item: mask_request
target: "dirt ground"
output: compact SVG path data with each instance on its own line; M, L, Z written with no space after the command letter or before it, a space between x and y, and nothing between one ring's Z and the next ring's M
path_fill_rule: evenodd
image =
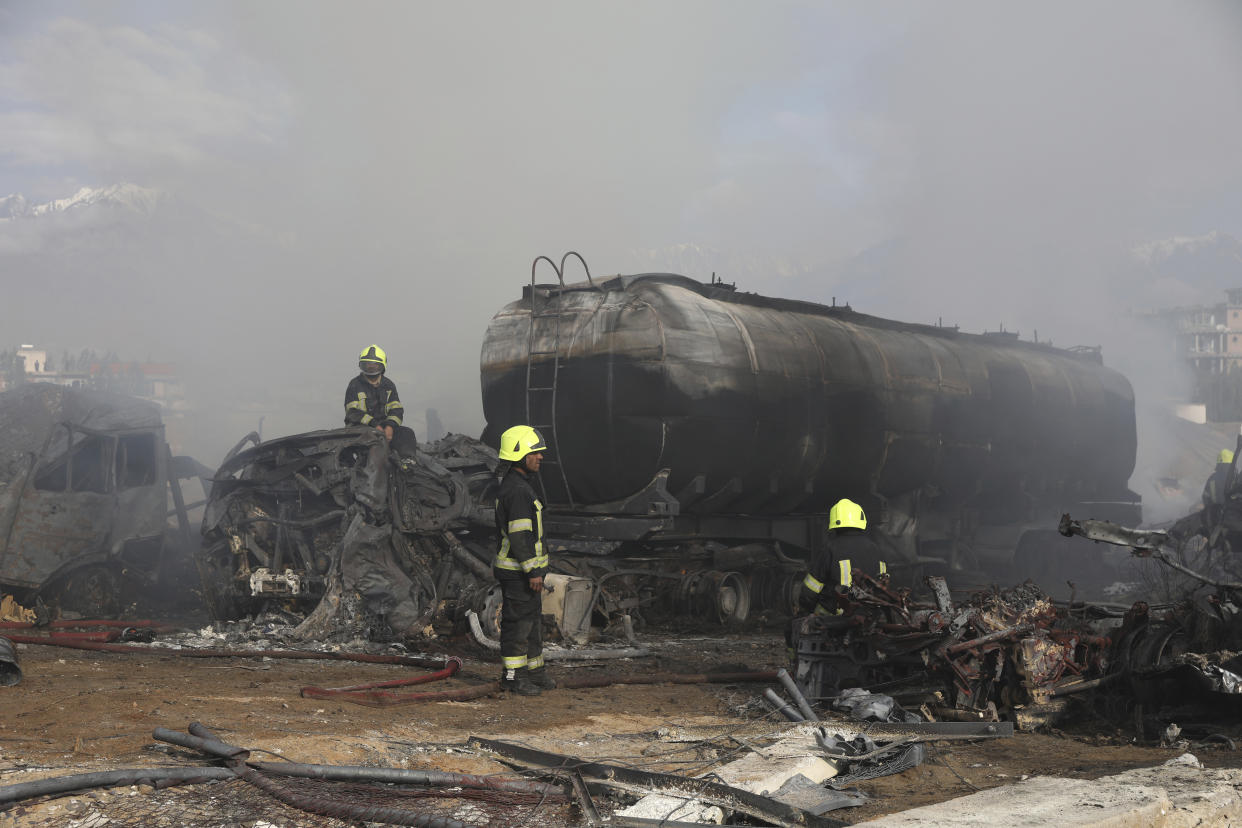
M418 668L322 661L184 658L171 653L113 654L20 644L21 684L0 689L0 785L65 774L193 761L190 755L152 740L157 726L182 731L192 722L201 721L227 741L299 762L421 768L488 774L508 770L489 756L465 747L471 735L515 741L548 750L689 775L703 773L742 750L726 738L731 733L757 739L785 728L759 700L765 684L620 686L582 690L556 689L536 698L497 697L381 708L299 697L303 685L340 686L409 676ZM851 823L1038 775L1096 778L1134 767L1160 764L1183 750L1129 744L1126 732L1098 719L1065 731L978 742L936 743L927 762L905 773L858 784L872 798L862 807L835 811L830 816ZM775 633L644 637L654 657L582 664L552 663L553 675L778 669L784 644ZM411 689L447 689L494 679L499 669L471 644L450 642L467 657L464 673L445 682ZM35 824L63 800L0 813L0 826ZM1223 747L1196 747L1192 750L1208 766L1240 766L1242 757Z

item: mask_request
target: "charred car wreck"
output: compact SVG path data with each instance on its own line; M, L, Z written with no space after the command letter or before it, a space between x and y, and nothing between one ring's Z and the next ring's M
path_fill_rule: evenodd
M219 469L202 524L204 543L197 560L206 598L215 617L228 620L256 612L272 599L310 616L303 633L331 635L332 618L340 621L347 609L350 624L368 626L372 636L386 630L410 634L442 595L470 597L490 573L488 547L471 536L491 522L488 492L494 484L495 453L468 438L451 436L420 451L417 465L404 471L389 462L385 436L372 428L346 428L293 436L234 450ZM358 607L341 606L356 597L363 602Z
M179 483L182 479L199 478L207 486L211 471L189 457L174 457L169 450L157 405L125 395L33 383L0 395L0 568L0 586L28 605L41 600L62 610L94 617L115 615L139 597L174 596L194 586L191 549L196 543Z

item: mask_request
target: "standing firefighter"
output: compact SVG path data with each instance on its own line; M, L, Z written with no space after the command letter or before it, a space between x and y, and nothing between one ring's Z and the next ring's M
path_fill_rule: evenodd
M501 586L503 602L501 611L500 642L503 670L500 687L520 695L537 695L544 689L554 688L556 683L547 675L542 654L541 613L543 582L549 560L543 545L542 506L528 477L538 472L546 446L538 432L530 426L518 425L508 429L501 436L499 458L509 464L501 482L495 510L496 527L501 538L497 555L493 563L493 571Z
M829 515L829 525L826 544L812 564L800 590L799 605L804 612L812 611L818 615L827 615L836 610L835 599L836 587L849 587L853 583L853 568L858 567L872 575L887 575L887 568L877 543L866 533L867 521L864 511L860 505L848 499L842 499L832 506ZM828 585L828 595L823 594Z
M1227 485L1229 474L1233 464L1234 452L1228 449L1222 449L1218 455L1216 467L1205 483L1202 495L1202 499L1204 507L1203 516L1203 522L1205 534L1210 535L1220 521L1224 507L1228 499Z
M414 431L403 425L404 409L393 381L386 377L386 352L377 345L371 344L361 352L359 359L360 374L352 379L347 386L344 405L346 425L372 427L384 433L393 452L400 457L412 460L416 457L417 441Z

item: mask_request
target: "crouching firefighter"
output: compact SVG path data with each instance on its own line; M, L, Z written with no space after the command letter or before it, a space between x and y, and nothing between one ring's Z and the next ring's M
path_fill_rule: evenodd
M830 508L826 543L812 563L810 569L803 581L799 597L799 608L804 612L812 612L817 615L839 614L836 597L839 590L853 586L853 568L858 567L870 574L881 576L887 575L887 567L877 543L866 533L867 523L865 513L860 505L848 499L841 499ZM825 585L832 585L825 595Z
M542 690L556 687L545 668L542 651L541 610L544 579L548 566L548 558L543 543L542 506L530 481L530 476L538 472L546 447L540 434L531 426L519 425L508 429L501 436L499 458L510 465L503 474L496 503L495 520L500 539L499 549L493 564L493 571L500 584L503 598L500 626L500 645L503 667L500 688L522 695L538 695Z

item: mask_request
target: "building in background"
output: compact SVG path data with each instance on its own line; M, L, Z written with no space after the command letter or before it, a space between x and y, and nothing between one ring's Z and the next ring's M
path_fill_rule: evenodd
M1165 325L1176 353L1189 367L1193 381L1191 399L1179 406L1179 415L1200 422L1242 422L1242 287L1225 291L1225 302L1213 305L1173 308L1154 312L1149 316Z
M37 349L34 345L22 344L16 352L17 359L21 361L27 376L37 378L49 373L47 352L41 349Z
M170 363L130 362L122 361L112 355L100 358L87 351L76 358L66 353L61 358L49 357L48 350L24 343L14 351L0 354L0 360L10 369L0 372L0 391L23 382L47 383L61 386L110 391L142 398L158 404L164 417L184 413L186 407L184 390L175 365Z

